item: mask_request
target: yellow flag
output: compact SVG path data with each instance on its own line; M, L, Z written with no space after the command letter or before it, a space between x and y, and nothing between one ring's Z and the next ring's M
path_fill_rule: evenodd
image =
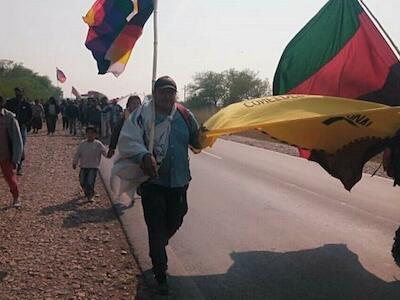
M212 145L219 136L256 129L265 133L270 137L279 141L305 149L323 150L331 155L346 145L358 140L372 137L384 139L393 137L400 126L400 108L387 106L371 102L333 97L298 95L286 95L284 96L276 96L244 101L226 107L209 119L204 125L202 144L204 148Z
M400 127L400 108L387 106L376 103L349 99L321 96L291 95L268 97L240 102L226 107L213 116L205 123L201 137L201 144L203 148L213 145L216 139L222 135L242 132L255 129L263 132L272 139L307 150L311 150L311 155L309 159L317 162L331 175L341 180L345 188L349 191L362 177L362 170L365 163L374 156L383 151L390 141L396 134Z

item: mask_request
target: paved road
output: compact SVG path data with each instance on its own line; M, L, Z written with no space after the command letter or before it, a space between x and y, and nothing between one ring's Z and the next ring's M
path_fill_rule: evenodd
M170 254L172 258L170 265L173 287L183 287L174 294L176 299L400 299L400 284L396 280L400 275L400 271L393 262L390 255L393 235L400 222L400 190L392 188L392 181L378 177L370 178L367 174L351 193L346 192L339 182L328 175L315 164L293 157L220 139L213 149L191 159L193 179L189 193L189 212L182 228L170 244ZM135 251L145 269L149 266L144 225L141 219L141 206L137 205L132 209L124 211L134 242ZM103 173L109 167L103 164Z

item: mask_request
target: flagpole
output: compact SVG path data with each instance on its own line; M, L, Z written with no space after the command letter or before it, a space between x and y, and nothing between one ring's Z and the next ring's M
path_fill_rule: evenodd
M57 73L58 75L58 69L56 66L56 79L57 87L58 91L60 88L60 84L59 83ZM60 100L62 99L58 99L56 100Z
M57 73L56 75L56 79L57 87L58 90L60 89L59 82L57 77ZM58 92L58 91L57 91L57 92Z
M154 146L155 126L155 116L156 112L155 110L154 89L154 85L157 77L158 55L158 0L153 0L153 5L154 9L153 13L154 25L154 41L153 60L153 64L152 85L152 89L153 97L152 102L153 118L150 131L149 144L149 153L153 153Z
M397 58L400 59L400 51L399 49L394 42L382 25L369 8L365 3L363 0L359 0L363 7L365 8L367 12L372 18L377 25L380 30L381 30L383 34L388 40L392 47L394 52L397 54Z
M154 14L153 12L154 24L154 43L153 62L153 66L152 85L152 89L153 91L155 81L156 81L157 76L158 58L158 0L153 0Z

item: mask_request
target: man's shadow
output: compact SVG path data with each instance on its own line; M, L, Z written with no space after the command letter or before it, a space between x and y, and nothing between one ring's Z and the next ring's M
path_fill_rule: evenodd
M122 214L127 207L94 208L86 208L92 204L89 203L81 197L77 197L70 201L52 206L47 207L42 209L40 214L45 216L58 212L62 211L71 213L67 215L63 222L63 228L71 228L78 227L85 224L90 223L105 223L110 222L116 219L116 214Z
M179 287L188 280L194 280L205 299L263 299L336 299L391 299L396 300L400 299L400 283L396 281L392 282L386 282L367 271L361 264L357 255L349 250L346 245L338 244L331 244L314 249L283 253L262 251L231 253L231 257L234 262L226 274L204 276L182 277L171 277L171 285L179 291Z

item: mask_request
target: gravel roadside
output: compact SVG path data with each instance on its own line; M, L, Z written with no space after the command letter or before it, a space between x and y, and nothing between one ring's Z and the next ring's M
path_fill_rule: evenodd
M150 299L148 291L144 285L141 273L130 252L129 247L119 222L114 212L100 178L98 178L96 185L97 196L95 203L88 203L82 198L78 181L78 171L71 168L72 157L79 140L75 138L66 136L59 130L56 135L49 137L43 134L32 135L28 138L27 153L24 175L20 178L23 205L21 210L5 209L10 197L4 180L0 180L0 299Z

